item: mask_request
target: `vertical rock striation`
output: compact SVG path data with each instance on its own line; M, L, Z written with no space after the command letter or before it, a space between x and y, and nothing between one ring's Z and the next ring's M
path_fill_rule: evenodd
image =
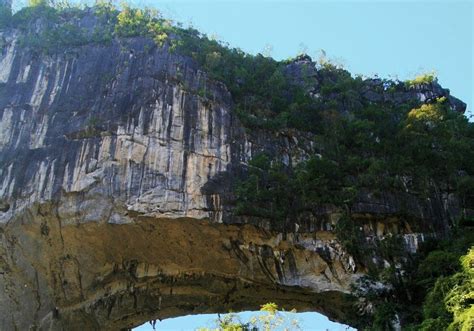
M62 196L73 196L80 192L82 201L74 200L75 206L66 206L70 213L86 207L88 196L100 196L120 201L129 210L159 217L208 217L206 197L200 192L201 187L218 173L226 170L231 158L229 130L231 126L230 97L224 87L209 81L205 74L188 61L163 49L156 49L149 41L137 39L107 47L87 47L51 57L37 56L18 48L15 34L3 36L7 43L1 62L0 82L2 83L0 145L2 155L0 176L2 184L1 197L9 203L10 209L0 217L4 223L16 212L34 202L46 201ZM86 216L84 222L103 219L109 212L105 209ZM198 89L207 89L213 92L212 99L204 99L196 95ZM111 214L110 222L121 221ZM215 221L221 221L217 212ZM152 51L144 50L153 47Z
M314 149L311 135L306 133L270 133L262 130L247 132L232 112L232 98L224 85L211 79L191 60L145 38L118 39L107 45L90 44L79 47L68 47L49 55L21 46L21 33L13 28L0 31L1 50L0 57L0 329L111 330L135 326L148 320L194 313L256 308L269 299L289 308L320 311L337 320L354 324L351 287L366 271L344 250L331 230L339 211L321 207L321 219L311 220L286 237L270 231L260 222L233 215L232 183L253 155L264 150L291 166L304 160ZM444 210L456 207L449 200L441 211L438 201L414 201L410 196L397 197L387 194L376 199L367 192L354 207L354 213L369 220L363 224L367 233L379 238L391 233L406 234L407 249L414 251L425 236L412 233L409 225L396 219L400 204L413 203L413 217L444 220ZM437 85L423 90L397 95L399 99L409 98L426 99L447 95L455 110L463 111L463 104ZM304 72L298 66L311 60L301 58L288 65L287 74L299 81ZM394 98L386 94L368 90L365 97L373 100ZM317 92L308 87L308 92L317 98Z

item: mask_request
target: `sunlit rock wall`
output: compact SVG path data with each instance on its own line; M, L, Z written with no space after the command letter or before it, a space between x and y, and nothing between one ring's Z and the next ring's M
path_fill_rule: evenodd
M101 211L89 204L88 197L94 197L90 203L97 205L96 196L122 202L129 210L159 217L210 217L207 200L214 200L216 212L220 209L218 197L202 195L201 189L209 179L226 170L231 158L229 130L231 126L230 96L223 86L209 81L205 75L185 59L156 48L148 41L136 39L109 46L91 46L50 56L43 56L17 48L16 34L2 34L6 44L0 62L0 164L0 196L11 208L0 216L1 221L6 222L16 212L34 202L66 196L67 204L64 209L73 215L75 209L92 209L80 222L108 219L111 223L125 221L111 212L105 203ZM200 98L196 92L203 89L209 90L209 98ZM82 193L80 200L69 198L74 193ZM220 221L221 214L217 212L212 214L216 221Z

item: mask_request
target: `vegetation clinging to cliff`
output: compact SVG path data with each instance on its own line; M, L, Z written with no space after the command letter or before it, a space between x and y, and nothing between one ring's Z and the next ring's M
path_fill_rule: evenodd
M64 51L64 47L75 47L87 44L107 44L115 40L137 36L151 38L161 47L165 47L169 50L193 58L211 78L223 82L230 91L235 102L235 110L244 125L250 128L261 128L275 130L294 128L305 131L318 132L322 111L353 111L366 106L371 103L361 97L362 91L367 86L360 77L353 78L349 73L326 60L321 62L318 72L318 78L313 76L314 63L301 64L301 81L293 81L289 79L287 71L289 62L276 60L260 54L252 55L202 34L192 27L186 28L162 17L158 10L147 8L134 8L123 2L120 10L109 1L99 1L91 8L79 4L71 5L67 1L55 2L42 0L33 2L13 15L0 22L0 28L11 27L23 30L22 44L35 50L52 54ZM401 85L387 80L387 84L393 92L400 91L413 85L431 83L435 77L430 74ZM311 97L307 88L319 84L319 97Z
M433 82L437 80L436 75L434 72L431 72L427 73L421 74L412 79L413 80L408 80L404 83L408 86L411 87L422 84L428 84Z
M386 192L408 194L421 199L438 198L443 194L453 195L460 199L461 207L468 208L474 206L474 128L463 115L451 111L446 99L430 100L423 104L417 100L396 104L384 101L374 102L362 97L362 91L369 86L361 77L354 78L346 71L327 62L317 68L318 81L309 73L315 65L301 57L302 78L299 82L291 81L286 71L292 62L278 61L262 55L253 56L229 47L190 28L184 29L162 18L157 11L136 9L125 6L120 11L107 2L100 3L92 9L80 10L66 6L53 8L41 1L34 6L23 9L12 16L6 11L0 13L0 27L13 27L24 31L23 45L37 51L53 54L64 51L64 47L75 47L93 43L102 45L136 36L152 38L158 46L191 57L214 79L225 83L235 102L235 110L245 127L284 132L291 135L290 128L313 133L317 153L293 168L277 159L266 155L257 156L249 165L248 178L237 186L237 213L263 218L270 220L274 229L285 231L293 228L293 222L310 214L316 215L319 207L329 205L344 211L344 216L335 228L343 245L363 264L362 235L351 217L352 204L364 191L376 196ZM442 274L446 279L435 283L425 303L424 317L431 323L448 325L453 312L456 319L465 317L464 299L449 304L449 308L438 309L433 305L442 299L447 285L457 285L460 290L466 287L465 277ZM435 82L434 75L426 75L403 84L387 83L391 92ZM384 303L375 318L376 327L385 326L387 316L396 311ZM439 253L443 256L439 260L433 255L431 259L457 271L453 265L453 255ZM95 26L82 25L81 20L92 12L96 20ZM452 297L464 298L464 289L458 294ZM318 88L309 91L308 86ZM394 275L387 273L388 279ZM404 283L396 283L400 288Z
M449 240L441 244L432 252L411 256L404 252L403 244L395 236L376 241L372 251L357 222L352 216L352 207L365 192L373 195L392 194L409 199L432 199L442 201L445 194L458 198L461 209L470 210L474 205L474 126L463 115L452 111L443 97L434 102L412 107L392 107L385 105L373 105L354 112L349 116L336 112L322 112L324 121L315 137L317 154L293 167L284 165L278 158L272 159L268 156L257 155L249 164L249 177L237 184L237 213L270 219L275 229L286 231L294 231L293 223L302 223L310 215L317 218L321 207L334 206L343 213L335 228L338 239L360 264L364 265L375 279L391 284L394 290L392 296L372 297L376 307L373 317L364 322L372 331L390 329L396 313L403 319L403 324L412 323L412 330L463 330L473 319L471 291L473 277L470 271L460 271L458 259L473 242L469 226L473 225L473 218L467 213L461 213L461 219L451 219L452 227L467 226ZM398 216L405 221L410 220L410 225L414 231L427 225L417 224L417 219L410 219L410 206L402 206ZM374 265L372 257L378 254L391 264L390 268ZM403 265L404 275L397 269L396 265Z
M94 7L81 9L63 2L53 5L48 5L48 1L40 1L0 21L0 29L10 27L23 30L22 44L35 50L51 54L63 51L65 47L75 47L93 43L100 44L109 43L115 38L124 38L138 36L152 38L158 46L165 46L170 50L193 58L209 75L213 79L222 81L230 91L236 104L236 111L240 116L245 125L276 129L287 127L297 127L304 123L298 115L311 105L310 99L301 88L290 83L283 73L286 63L260 55L253 56L209 37L192 28L184 28L180 25L163 18L157 10L132 8L124 3L119 11L110 1L99 1ZM93 15L96 21L92 27L83 19ZM38 32L37 26L41 26Z
M305 71L311 72L313 64L309 63L302 66L304 85L292 82L285 71L289 62L275 60L260 54L250 55L237 48L231 48L226 44L213 39L191 27L187 28L163 18L157 10L132 8L124 3L119 11L110 1L99 1L94 7L81 9L63 2L50 6L46 0L32 6L23 8L1 24L0 28L11 27L23 30L22 44L34 50L51 54L64 51L64 47L75 47L87 44L107 44L115 40L137 36L152 38L158 46L192 58L206 71L211 78L223 82L231 93L236 105L235 110L245 127L278 130L289 128L295 128L307 131L317 131L315 124L320 120L318 110L331 109L350 106L356 107L361 105L359 89L363 86L361 78L352 78L350 74L326 61L321 66L320 75L327 78L322 81L321 91L322 99L318 100L310 97L305 87L315 84L315 77L305 75ZM91 24L91 17L96 21ZM331 103L326 99L334 99Z
M296 220L301 214L309 212L315 214L318 207L329 204L350 212L351 205L362 192L370 192L376 196L384 192L408 194L421 198L437 197L438 192L448 192L459 197L461 206L465 208L473 207L474 201L474 187L472 183L474 172L474 127L464 116L449 109L445 99L439 99L432 103L413 108L382 105L372 105L353 112L350 117L335 111L320 111L321 122L314 138L318 154L299 164L293 169L267 157L258 156L249 165L249 179L240 183L237 189L238 203L243 206L236 211L244 210L256 216L266 216L257 210L271 211L275 214L291 215ZM288 196L298 202L291 202L291 206L281 204L276 201L288 201ZM283 182L273 180L280 177ZM279 187L286 187L283 191Z

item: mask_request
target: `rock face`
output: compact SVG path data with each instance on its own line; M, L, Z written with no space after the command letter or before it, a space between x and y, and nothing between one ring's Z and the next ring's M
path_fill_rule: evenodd
M89 192L85 195L108 197L121 202L130 210L161 217L188 217L203 218L209 216L206 198L200 191L206 182L220 172L225 171L230 161L230 131L232 117L229 110L230 98L224 87L209 82L204 74L178 56L172 56L163 49L148 53L143 49L153 46L143 40L132 40L126 45L116 44L110 47L86 47L73 54L61 54L54 58L35 57L17 49L15 35L6 36L8 45L1 63L2 102L1 146L2 156L2 195L15 197L8 212L2 215L4 222L18 210L36 201L47 201L57 196ZM107 216L112 223L128 221L110 213L105 202L100 210L87 207L87 198L73 206L64 206L63 211L74 214L77 209L91 210L83 219L71 219L71 223L96 221ZM205 100L192 93L200 89L208 89L214 93L212 100ZM18 150L26 147L25 159L18 157ZM216 211L220 204L216 196ZM214 218L218 222L220 216L216 214Z
M232 216L231 180L257 151L268 150L288 163L296 163L311 151L311 139L302 134L292 137L261 132L247 133L232 112L232 99L225 86L209 79L194 62L142 38L116 40L110 45L87 45L46 56L19 46L19 31L7 30L0 33L3 46L0 60L0 329L85 330L113 330L135 326L152 319L195 313L258 308L259 304L274 300L284 307L323 312L333 319L353 324L350 288L365 272L343 248L331 230L332 218L304 225L299 232L282 236ZM378 201L368 196L357 205L356 213L387 216L397 213L395 197L382 197ZM420 237L387 218L383 223L366 224L367 231L381 236L389 232L408 233L407 242L410 250L415 250ZM443 217L432 202L414 208L421 218ZM449 95L445 90L416 91L421 98ZM298 71L296 62L289 66L289 72ZM368 98L382 97L369 93Z
M270 300L302 310L319 310L338 320L344 320L350 307L343 294L349 292L349 285L357 277L351 257L344 253L332 234L321 232L283 240L281 236L250 226L225 225L190 219L169 220L144 217L130 217L131 224L112 224L104 222L91 222L78 226L64 225L63 219L57 215L57 205L43 204L34 207L7 226L2 237L5 243L2 262L1 325L6 330L36 326L42 329L91 330L115 330L140 324L149 320L192 313L223 312L233 309L257 309L259 304Z

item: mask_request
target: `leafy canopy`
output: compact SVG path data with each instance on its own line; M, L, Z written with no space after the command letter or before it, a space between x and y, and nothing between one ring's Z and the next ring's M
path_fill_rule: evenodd
M290 314L279 311L279 308L277 304L270 302L261 306L260 312L262 313L251 317L248 323L242 323L234 313L227 314L217 320L217 324L215 328L199 328L198 331L266 331L289 330L295 331L300 330L299 321L296 319L292 318L292 314L296 313L296 309L289 312Z

